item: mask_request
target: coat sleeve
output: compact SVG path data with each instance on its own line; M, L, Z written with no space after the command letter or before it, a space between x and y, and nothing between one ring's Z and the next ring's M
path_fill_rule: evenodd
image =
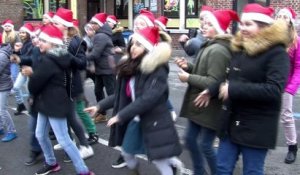
M43 90L47 83L51 78L54 74L55 73L48 68L50 68L55 66L53 62L42 60L44 61L39 62L39 65L38 65L29 79L28 86L28 88L30 92L33 96L38 96L41 91ZM43 58L46 59L48 58Z
M167 70L160 68L151 74L149 78L146 79L145 85L143 88L144 90L141 96L137 97L136 100L131 103L121 110L118 114L120 121L120 123L123 123L132 119L136 116L139 115L141 116L148 111L154 108L155 106L161 98L164 93L166 93L166 92L168 88L168 84L167 80L168 74Z
M285 89L285 91L293 95L295 94L300 84L300 44L300 39L298 38L297 48L295 48L293 55L294 62L295 63L290 65L294 67L290 67L291 71L290 72L290 76L291 76L289 81Z
M268 102L269 101L278 100L278 97L280 97L284 90L284 87L288 76L289 70L289 59L287 54L283 49L278 52L271 54L267 64L266 73L266 78L265 82L260 83L250 82L243 82L235 80L229 80L229 85L228 92L230 100L247 100L264 101Z
M229 52L226 48L220 48L216 49L211 49L207 55L206 57L207 61L207 68L206 75L190 74L188 81L189 85L193 86L200 89L205 89L207 88L214 83L218 81L223 80L226 74L226 68L228 65L231 58L231 54Z
M105 111L111 108L113 108L115 97L114 93L113 95L111 95L102 100L98 102L97 106L100 112L101 111Z
M70 44L70 53L72 60L71 58L71 62L72 68L73 68L77 69L82 70L86 69L87 63L87 59L85 53L85 49L86 47L82 44L86 44L82 42L84 41L78 38L74 38Z
M2 74L8 63L9 65L10 61L7 55L3 53L0 53L0 74Z
M103 34L99 33L101 34L97 34L94 36L93 43L93 47L91 51L87 56L87 59L93 61L94 61L99 58L102 54L102 53L104 50L107 42L105 41L107 37Z

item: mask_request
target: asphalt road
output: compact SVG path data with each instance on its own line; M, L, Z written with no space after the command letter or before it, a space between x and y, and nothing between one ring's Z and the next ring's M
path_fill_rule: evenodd
M42 158L36 165L30 166L25 166L24 162L29 154L29 133L28 128L29 116L25 114L21 116L13 116L14 108L15 104L13 95L9 99L10 113L12 114L18 133L18 138L12 142L6 143L0 143L0 175L32 175L43 165ZM127 168L118 169L114 169L110 167L112 161L116 159L119 154L119 150L107 147L107 141L109 134L109 130L103 122L102 124L97 124L97 130L100 136L99 144L93 146L95 154L94 156L86 160L87 166L98 175L123 175L128 173ZM298 159L293 165L287 165L283 163L284 157L287 151L282 130L280 126L277 148L269 152L267 158L265 168L265 175L300 175L300 162ZM186 85L179 82L177 75L178 69L171 60L170 63L170 73L169 77L170 93L170 99L177 113L179 112L182 101L183 95L185 91ZM74 169L71 163L66 163L62 162L64 154L63 151L54 151L63 170L54 174L63 175L76 174ZM140 169L142 175L155 175L159 174L153 165L142 156L140 159ZM185 174L192 174L191 169L192 169L191 162L188 152L185 150L180 157L185 165ZM95 98L93 94L93 83L89 80L85 83L86 95L91 104L95 104ZM175 124L181 139L184 134L186 126L186 120L180 117ZM300 113L299 105L300 103L300 96L296 94L294 102L294 109L297 117ZM239 161L235 171L235 175L241 174L242 165ZM300 123L298 119L296 122L298 128L300 128ZM300 135L300 129L298 129L298 135ZM53 142L54 145L57 142Z

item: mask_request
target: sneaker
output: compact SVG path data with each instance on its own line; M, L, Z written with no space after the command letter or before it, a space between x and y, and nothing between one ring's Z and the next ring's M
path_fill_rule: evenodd
M89 138L87 139L90 146L91 145L98 143L98 141L99 137L97 133L89 133Z
M184 164L176 157L174 157L173 159L172 157L171 163L172 161L171 166L173 172L173 175L183 175Z
M177 118L177 115L175 111L171 111L171 115L174 122L176 122Z
M96 114L94 118L94 123L96 124L97 123L106 122L108 120L106 116L107 115L100 114Z
M68 163L72 162L72 161L69 156L65 153L63 160L63 162Z
M4 135L5 133L4 129L0 129L0 135Z
M54 150L63 150L63 148L59 143L55 145L53 147Z
M22 103L20 104L18 104L16 112L15 111L14 115L22 115L23 113L21 112L26 111L26 108L24 104Z
M122 168L127 166L126 161L125 163L124 159L122 155L120 155L117 160L113 163L112 162L112 166L111 164L112 168Z
M41 169L37 171L35 175L46 175L52 172L56 172L60 170L62 168L58 165L60 164L55 163L57 164L50 166L52 165L45 164Z
M24 164L28 166L36 164L37 161L39 156L41 155L41 152L31 151L30 155L28 159L29 160L26 160Z
M80 146L79 151L80 155L82 159L86 159L94 155L94 152L92 147L90 146Z
M220 141L218 137L217 136L214 140L213 145L214 148L218 148L219 146Z
M16 137L17 139L17 134L14 132L9 132L11 133L6 133L5 136L0 140L3 142L9 142L15 139Z

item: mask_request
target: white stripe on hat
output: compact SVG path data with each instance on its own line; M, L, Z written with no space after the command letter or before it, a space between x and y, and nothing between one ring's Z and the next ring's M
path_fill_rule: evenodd
M69 22L56 15L51 19L55 22L58 22L66 26L67 27L73 27L73 23L71 22Z
M103 23L96 18L94 16L91 20L91 22L95 22L96 23L101 27L103 26Z
M106 21L108 21L114 24L114 25L117 24L116 21L110 18L107 18Z
M247 13L246 12L242 13L241 21L242 20L252 20L262 22L269 24L273 23L274 19L267 15L260 13L253 13L255 12Z
M4 28L4 26L9 26L13 28L14 28L14 25L9 23L7 23L1 26Z
M39 38L51 43L59 45L63 45L63 41L61 39L57 38L50 37L49 35L43 32L42 32L39 34Z
M156 23L165 31L166 31L166 27L161 21L157 20L155 20L155 24Z
M278 12L277 16L281 14L281 15L285 15L289 17L289 18L293 24L295 23L295 19L293 18L292 14L288 9L284 8L282 9Z
M146 16L142 14L141 14L137 16L137 18L141 18L145 21L148 26L153 27L154 25L152 21Z
M206 18L209 20L216 30L218 34L224 34L225 32L220 26L218 21L217 18L212 14L214 13L209 12L211 13L207 13L205 17Z
M131 38L131 39L134 38L142 44L148 51L152 51L152 50L154 46L147 40L141 35L138 33L134 33Z
M18 30L20 31L24 31L30 34L31 37L33 35L33 31L32 33L28 28L24 27L22 27Z

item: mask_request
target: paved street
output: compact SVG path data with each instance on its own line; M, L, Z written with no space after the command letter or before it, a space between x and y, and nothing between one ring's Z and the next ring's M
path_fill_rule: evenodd
M13 116L15 103L12 95L9 100L10 112L14 119L18 134L18 138L12 142L6 143L0 143L0 175L33 175L42 165L42 161L35 165L31 166L25 166L24 162L29 153L29 144L28 127L29 115ZM129 171L125 168L119 169L114 169L110 167L111 162L117 158L119 153L119 150L107 147L107 141L109 134L109 129L103 124L97 124L97 129L100 136L99 144L93 146L95 153L93 157L86 160L87 166L98 175L125 175ZM283 133L280 127L277 148L269 152L266 162L265 175L300 175L300 158L293 165L287 165L282 162L287 151L285 144ZM186 85L179 82L177 75L178 68L174 64L171 59L170 64L169 86L170 84L170 99L174 106L177 113L179 112ZM66 163L62 162L64 154L63 151L56 151L55 153L58 161L62 167L61 171L54 174L63 175L76 174L74 169L71 163ZM140 169L142 175L157 175L158 173L154 166L149 163L145 158L141 157L140 161L141 163ZM95 104L95 98L93 94L93 84L90 80L85 83L86 95L91 104ZM192 167L190 158L186 150L180 157L185 164L185 174L192 174L191 171ZM176 123L176 127L181 138L183 137L186 125L186 120L180 117ZM296 116L298 116L300 112L300 96L296 94L294 106ZM234 174L238 175L241 174L241 164L239 163ZM298 135L300 135L300 121L297 119ZM178 55L176 52L174 55ZM54 145L57 142L53 142Z

